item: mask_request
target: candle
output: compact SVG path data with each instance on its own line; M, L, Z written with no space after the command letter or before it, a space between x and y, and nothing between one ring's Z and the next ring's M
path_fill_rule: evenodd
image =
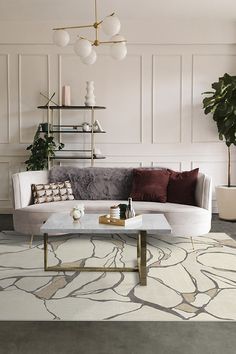
M62 87L62 105L65 106L70 106L71 104L71 99L70 86L66 85Z

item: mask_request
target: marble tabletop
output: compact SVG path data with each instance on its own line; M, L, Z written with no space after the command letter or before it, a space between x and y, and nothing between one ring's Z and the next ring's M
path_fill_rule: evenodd
M146 231L149 233L162 233L171 234L171 227L163 214L142 214L142 221L135 223L131 225L123 226L118 226L102 224L99 223L99 214L86 214L81 218L79 223L74 223L72 218L67 211L67 213L58 213L52 214L40 229L42 234L45 233L51 234L60 233L88 233L92 234L119 233L134 234L138 231Z

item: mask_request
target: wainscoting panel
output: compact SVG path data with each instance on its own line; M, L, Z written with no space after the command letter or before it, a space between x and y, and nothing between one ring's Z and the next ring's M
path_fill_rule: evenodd
M19 115L20 137L20 143L28 143L32 142L36 127L39 123L43 121L43 110L37 110L40 100L39 94L41 92L47 95L49 88L49 60L48 55L44 54L19 54L19 76L18 80L19 84L19 109L18 113Z
M210 115L205 115L202 106L202 101L205 96L201 93L207 91L212 91L211 84L219 79L217 78L221 76L226 72L232 75L235 75L235 71L236 55L228 54L227 55L221 54L206 54L204 55L193 55L193 82L192 91L193 95L192 118L193 127L192 136L192 142L198 142L209 143L218 141L218 137L217 130L215 122L211 119Z
M10 106L9 108L10 101L9 92L10 94L9 79L9 55L7 54L0 54L0 92L1 92L0 97L0 115L1 119L0 120L0 143L9 143L9 132L10 112Z
M180 55L153 55L153 62L152 69L153 67L152 90L153 112L152 118L153 120L153 143L180 143L181 139L181 120L182 98L182 59Z
M0 177L0 187L1 185L0 192L0 201L9 201L10 199L10 193L9 168L9 162L0 161L0 172L1 170Z

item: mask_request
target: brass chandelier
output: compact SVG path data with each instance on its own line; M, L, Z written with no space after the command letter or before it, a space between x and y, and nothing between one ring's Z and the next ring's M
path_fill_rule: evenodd
M103 19L98 21L97 8L97 0L94 0L95 19L94 23L86 25L70 26L54 28L53 41L57 46L63 47L67 46L70 40L69 34L67 30L81 29L86 28L94 28L95 32L95 37L93 40L89 39L79 36L74 45L74 50L76 54L80 57L82 62L89 65L96 63L97 55L95 48L102 44L111 44L111 55L114 59L118 60L122 60L126 57L127 53L126 41L124 37L119 34L120 29L121 25L119 19L114 12ZM99 31L102 27L103 32L111 38L106 41L99 41Z

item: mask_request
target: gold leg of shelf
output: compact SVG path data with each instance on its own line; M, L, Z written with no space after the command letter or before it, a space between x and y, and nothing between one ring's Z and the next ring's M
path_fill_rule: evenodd
M92 106L92 108L91 115L92 113L91 121L92 127L91 142L91 165L93 168L94 164L94 109Z

